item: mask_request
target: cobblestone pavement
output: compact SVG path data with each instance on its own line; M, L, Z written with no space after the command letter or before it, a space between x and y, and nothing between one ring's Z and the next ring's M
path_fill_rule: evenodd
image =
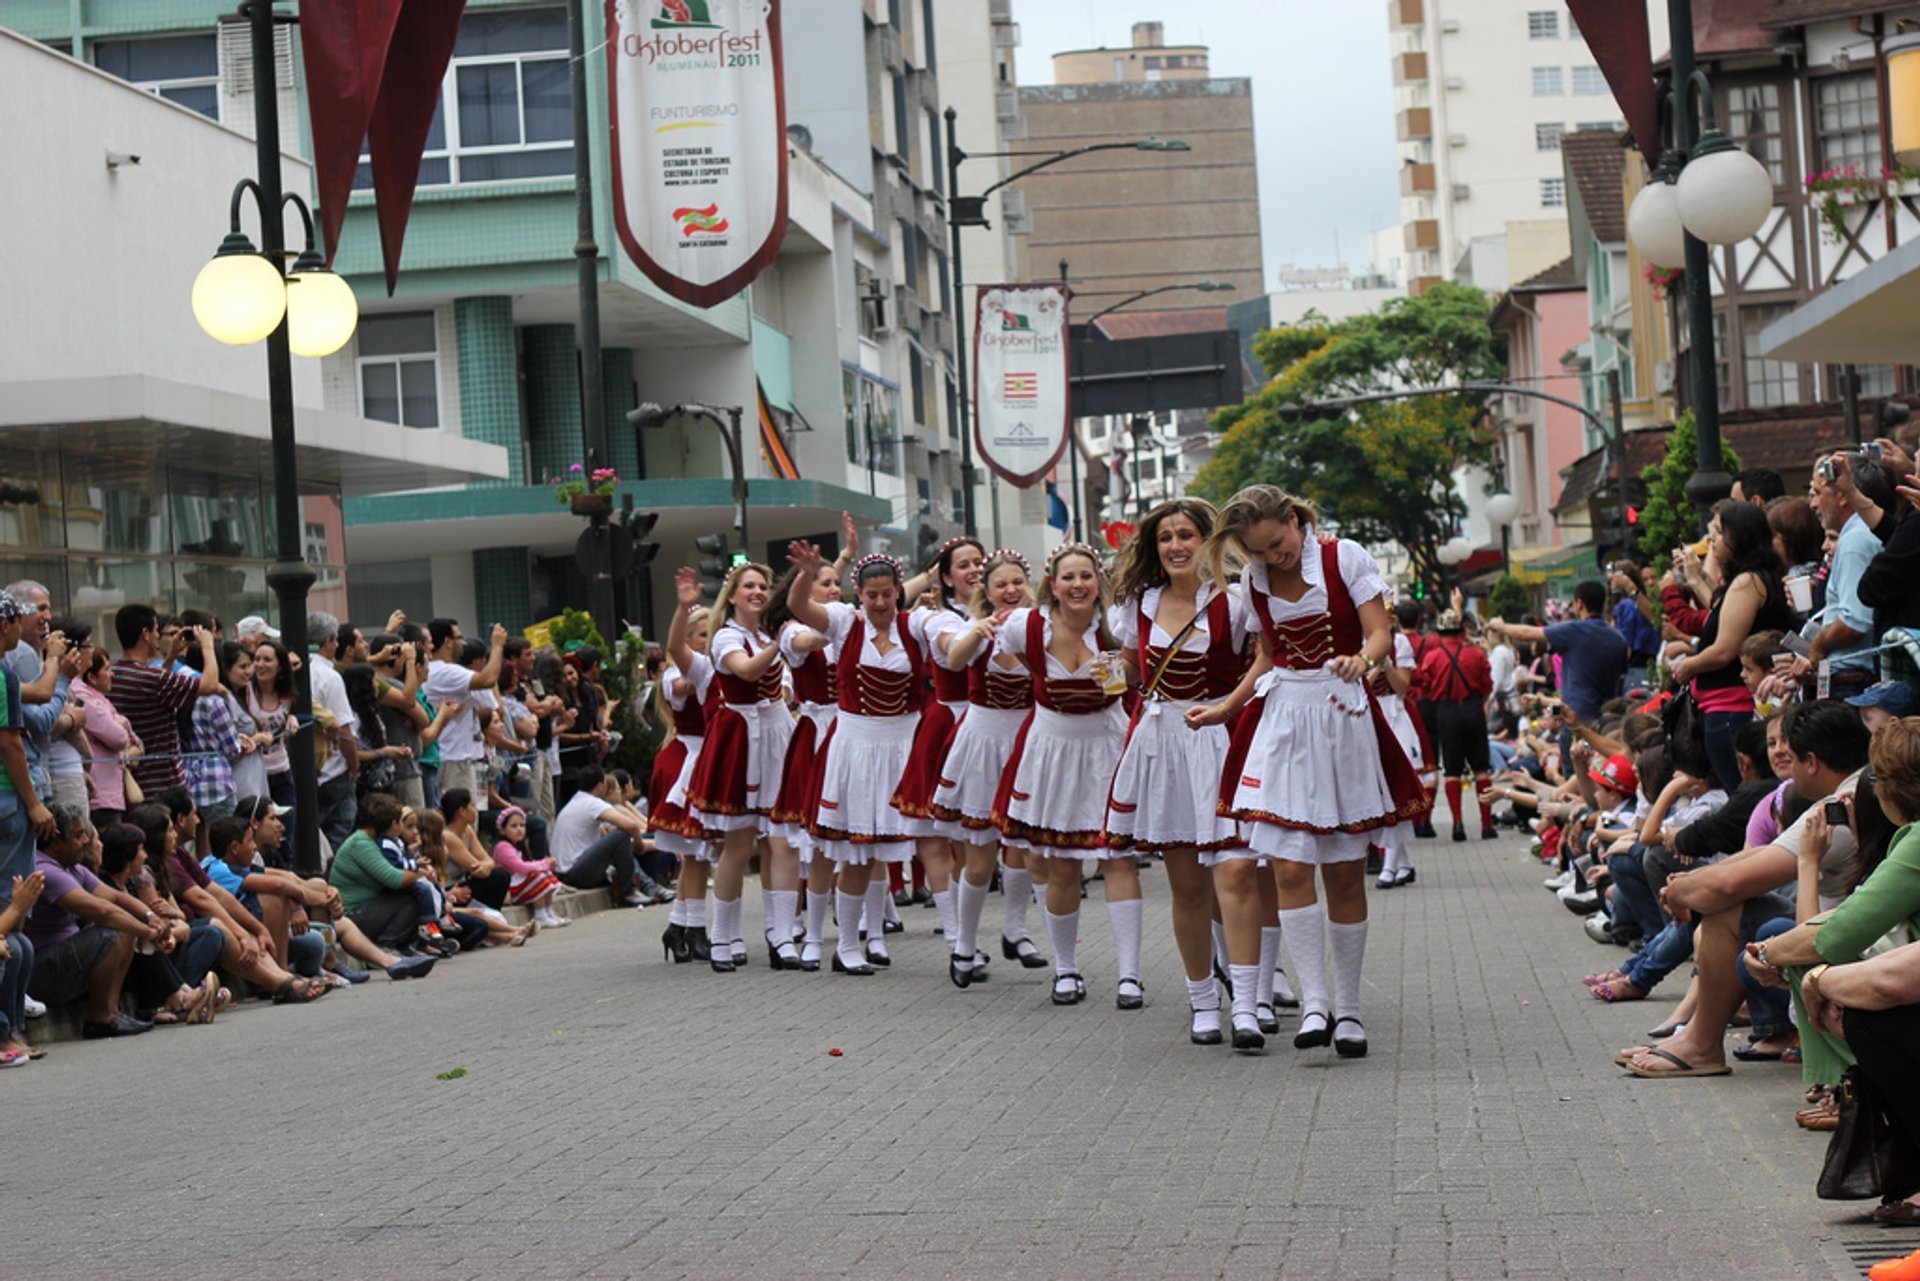
M1799 1089L1793 1069L1743 1065L1730 1080L1643 1082L1622 1077L1608 1057L1663 1017L1673 998L1610 1008L1585 997L1577 976L1611 960L1539 886L1541 872L1512 839L1420 845L1418 885L1375 896L1365 1001L1373 1056L1360 1062L1282 1046L1259 1058L1190 1045L1160 875L1148 874L1147 1010L1113 1008L1111 950L1097 883L1081 926L1091 1001L1063 1011L1046 1003L1046 973L995 960L992 982L961 994L948 985L933 912L910 907L891 972L869 979L751 969L728 977L661 961L664 909L603 913L516 951L456 959L422 983L373 982L306 1008L245 1008L208 1029L165 1029L130 1043L62 1043L48 1060L0 1079L6 1158L0 1165L0 1275L27 1278L189 1278L321 1274L343 1278L858 1277L1858 1277L1847 1250L1900 1254L1919 1243L1856 1224L1852 1208L1812 1197L1822 1140L1792 1127Z

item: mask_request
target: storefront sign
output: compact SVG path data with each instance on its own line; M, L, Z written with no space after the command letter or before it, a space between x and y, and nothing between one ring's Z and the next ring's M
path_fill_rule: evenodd
M1066 288L1059 284L982 286L978 289L974 330L974 373L975 441L980 458L1009 483L1024 489L1043 478L1055 465L1066 447L1070 422L1067 301Z

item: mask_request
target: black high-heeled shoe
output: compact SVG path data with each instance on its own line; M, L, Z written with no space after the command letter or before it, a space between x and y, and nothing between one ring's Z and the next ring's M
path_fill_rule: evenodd
M817 956L811 960L807 958L805 951L805 943L797 962L797 968L805 972L818 972L821 967Z
M732 973L736 971L737 967L729 951L723 950L709 955L708 962L714 973Z
M711 944L707 929L703 925L693 927L684 927L687 941L693 958L697 960L706 961L711 959Z
M792 949L794 945L790 941L784 944L775 944L770 936L766 939L768 951L768 961L770 968L777 970L796 970L802 968L797 950L791 956L783 952L782 947Z
M687 928L679 924L669 924L662 936L662 943L666 958L677 964L689 963L694 959Z
M1025 969L1045 968L1049 963L1048 959L1037 950L1029 939L1010 940L1003 935L1001 939L1003 958L1011 960L1019 960ZM1023 942L1032 950L1022 951L1020 946Z
M853 966L846 965L836 950L833 954L831 964L831 972L862 976L871 976L876 972L870 965L864 964Z

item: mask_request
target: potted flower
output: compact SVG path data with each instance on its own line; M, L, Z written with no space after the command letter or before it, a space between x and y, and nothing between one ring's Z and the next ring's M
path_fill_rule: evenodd
M1643 268L1643 275L1651 287L1654 303L1660 303L1671 290L1684 279L1684 270L1676 268L1663 268L1647 262Z
M573 463L569 469L569 477L554 480L556 502L570 508L573 514L585 516L610 515L619 479L613 468L596 468L589 474L581 463Z
M1879 196L1884 189L1886 178L1873 178L1854 166L1841 166L1808 174L1804 184L1824 229L1824 237L1834 244L1844 244L1847 232L1846 213L1847 207L1865 203Z

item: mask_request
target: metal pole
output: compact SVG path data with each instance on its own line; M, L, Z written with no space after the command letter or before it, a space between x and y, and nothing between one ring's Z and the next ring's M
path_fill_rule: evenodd
M735 505L735 529L743 549L752 557L748 534L748 483L744 469L742 426L743 411L741 407L729 407L730 423L729 443L733 475L733 494Z
M1618 520L1621 532L1621 551L1623 555L1631 549L1632 540L1628 517L1629 507L1627 487L1629 478L1629 468L1624 430L1622 393L1620 372L1617 367L1607 371L1613 446L1617 456L1616 500Z
M317 576L304 557L303 516L298 479L288 324L284 318L267 339L269 413L274 480L276 560L265 577L278 599L283 643L301 662L293 676L292 717L302 733L293 741L290 762L295 795L293 846L295 872L309 878L321 873L316 764L313 741L309 663L322 660L308 656L307 599ZM270 0L249 0L242 8L249 21L254 84L257 177L263 256L283 272L286 265L274 33L277 23L294 19L277 15Z
M1709 247L1688 232L1685 236L1685 291L1688 312L1690 389L1698 449L1696 469L1685 487L1703 517L1713 504L1730 493L1732 480L1721 466L1721 439L1712 316ZM1675 135L1685 152L1698 142L1698 123L1692 106L1689 85L1695 66L1692 0L1668 0Z
M963 155L958 146L956 129L957 111L949 105L944 114L947 126L948 194L948 222L951 261L949 306L953 316L956 339L954 356L957 379L957 402L959 419L955 429L960 439L963 488L962 521L964 534L977 537L975 478L972 450L973 431L968 373L967 331L964 310L963 255L955 201L958 191L959 166ZM996 545L998 541L997 514L998 494L996 485L994 495L996 514Z
M577 237L575 247L578 306L576 340L579 347L583 453L588 473L609 463L603 397L600 319L598 301L598 249L595 241L591 168L592 154L588 103L584 0L569 0L568 19ZM617 627L609 544L604 517L593 518L594 561L589 580L589 609L603 637L614 637Z
M1859 408L1859 381L1856 366L1850 363L1842 366L1841 375L1844 417L1850 438L1857 450L1863 443L1863 431Z
M1067 416L1070 480L1073 490L1070 510L1071 536L1074 541L1084 541L1081 519L1082 494L1080 484L1077 421L1072 412L1072 387L1073 375L1072 358L1073 346L1069 327L1067 340L1068 344L1069 411ZM1058 264L1060 283L1068 285L1069 261L1063 257ZM1068 298L1070 302L1072 288L1068 286Z

